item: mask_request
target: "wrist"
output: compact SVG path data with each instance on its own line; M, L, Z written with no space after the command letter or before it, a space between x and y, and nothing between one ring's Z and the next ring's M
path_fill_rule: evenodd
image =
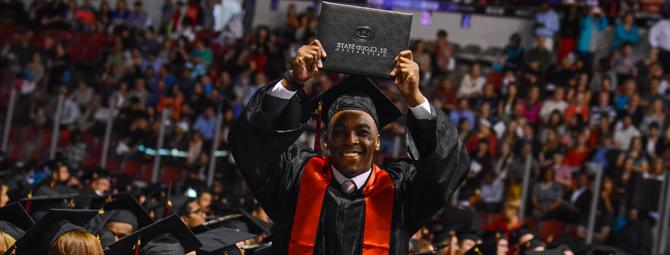
M293 75L293 73L291 69L290 69L284 73L283 78L281 82L282 86L288 90L292 91L296 91L304 86L304 82L302 82L296 79Z
M415 107L420 105L424 103L426 99L425 98L421 92L420 91L415 93L414 93L405 96L405 100L409 107Z

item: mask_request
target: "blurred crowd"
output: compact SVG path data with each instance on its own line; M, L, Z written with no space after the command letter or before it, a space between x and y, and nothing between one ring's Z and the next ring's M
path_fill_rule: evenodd
M434 106L448 113L472 157L471 174L452 200L412 241L412 247L447 254L464 254L479 242L502 239L509 243L497 245L499 254L547 249L572 236L571 250L584 240L591 198L599 196L594 240L636 254L650 254L652 230L658 220L659 187L670 162L670 131L666 117L670 103L670 8L666 0L620 1L610 0L575 5L570 1L547 1L536 6L533 34L511 34L508 45L491 61L479 61L477 57L464 57L449 37L448 31L440 30L432 41L413 41L411 47L415 61L420 65L422 89ZM159 24L154 23L141 1L118 0L114 7L104 0L96 7L88 0L33 0L29 5L21 1L3 1L1 24L6 38L0 41L2 96L13 87L19 94L14 114L12 137L18 133L13 126L35 130L50 129L57 117L61 127L58 161L68 163L67 177L57 180L69 188L83 190L98 185L92 172L102 171L111 176L99 195L127 191L139 193L158 184L148 183L136 174L117 169L91 170L98 162L90 156L97 153L109 119L113 119L111 159L121 162L152 159L145 148L156 148L160 126L165 126L164 148L184 152L182 157L166 156L163 164L176 165L185 172L170 188L196 197L206 193L213 209L205 211L210 219L244 207L251 209L256 205L228 155L211 158L219 113L223 117L218 150L226 153L228 127L259 87L280 77L297 47L316 38L318 14L312 7L300 12L294 4L288 7L283 25L273 29L262 25L245 32L243 6L235 0L211 1L207 0L163 1ZM43 166L45 146L29 132L25 140L10 142L10 151L4 153L4 169L16 169L2 186L1 207L9 201L15 201L60 176L56 168ZM376 160L382 163L404 155L404 125L400 119L382 131L382 148ZM332 87L342 75L323 72L304 89L312 97ZM638 27L635 14L642 10L663 15L652 27ZM402 109L407 109L389 81L379 80L378 85ZM211 160L217 160L217 172L212 187L207 187L204 173ZM525 170L530 168L526 211L520 212ZM298 141L312 145L315 132L308 130ZM592 188L597 171L604 171L600 191ZM58 94L64 98L58 117ZM162 112L166 111L166 122L161 122ZM94 136L94 144L85 138Z

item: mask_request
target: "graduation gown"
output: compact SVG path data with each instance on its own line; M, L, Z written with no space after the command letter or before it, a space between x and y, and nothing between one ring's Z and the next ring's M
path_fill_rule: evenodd
M294 143L306 127L312 112L311 103L301 89L291 99L286 100L267 95L267 91L277 84L276 80L260 88L251 99L243 112L233 125L229 135L232 153L241 173L268 215L274 221L272 254L287 254L303 166L308 160L317 155L311 148ZM444 112L433 109L436 118L431 120L418 120L409 112L406 118L409 131L406 135L409 157L398 160L383 168L390 176L394 184L394 200L390 238L390 254L407 254L409 237L419 229L448 201L451 194L465 178L470 166L469 158L463 144L458 138L457 131ZM333 178L325 193L314 250L314 254L361 254L365 216L365 200L359 191L349 195L344 193Z

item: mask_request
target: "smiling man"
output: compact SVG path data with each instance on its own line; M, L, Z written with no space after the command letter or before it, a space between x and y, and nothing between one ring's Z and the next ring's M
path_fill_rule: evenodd
M390 73L395 79L395 85L409 107L406 119L408 131L406 135L409 157L397 161L383 168L373 164L373 154L381 148L379 130L402 114L367 77L349 76L317 98L327 130L324 139L324 157L310 148L294 143L306 127L315 108L301 88L322 66L321 59L327 55L317 40L300 48L283 79L269 83L258 90L234 125L229 135L233 155L244 177L267 213L274 222L272 254L407 254L409 237L426 223L434 213L448 201L451 194L465 178L470 165L469 158L458 136L455 128L444 113L434 109L419 90L419 69L410 51L403 51L396 58L396 68Z

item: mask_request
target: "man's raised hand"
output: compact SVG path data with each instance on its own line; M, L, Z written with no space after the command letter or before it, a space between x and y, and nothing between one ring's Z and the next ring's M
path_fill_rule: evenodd
M424 97L419 88L420 79L419 66L413 59L412 51L406 50L399 53L396 57L396 67L391 71L390 75L395 78L395 84L400 93L402 94L406 102L411 108L419 105L424 102Z
M296 56L293 60L291 69L294 77L297 81L303 83L310 79L316 72L323 67L322 58L326 57L326 53L321 44L318 40L313 40L310 44L300 47L297 52Z

